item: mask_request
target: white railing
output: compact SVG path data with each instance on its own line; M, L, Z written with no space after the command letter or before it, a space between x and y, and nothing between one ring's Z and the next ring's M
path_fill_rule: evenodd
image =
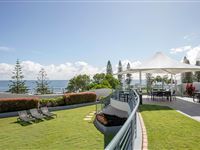
M140 97L138 93L135 90L129 93L131 94L130 99L130 100L135 102L131 103L128 103L133 105L131 114L130 115L124 124L112 140L109 144L105 149L106 150L126 150L133 149L135 139L137 135L136 136L137 130L137 115L136 113L138 109L140 101Z

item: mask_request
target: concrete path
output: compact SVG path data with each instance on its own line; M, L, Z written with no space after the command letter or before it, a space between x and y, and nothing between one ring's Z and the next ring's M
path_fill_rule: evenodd
M178 97L177 96L176 100L171 101L173 102L158 100L160 101L156 100L158 101L153 101L149 99L145 98L143 98L143 104L148 104L159 105L171 107L173 109L177 110L177 111L182 113L187 116L192 118L200 122L200 103L193 102L191 99Z

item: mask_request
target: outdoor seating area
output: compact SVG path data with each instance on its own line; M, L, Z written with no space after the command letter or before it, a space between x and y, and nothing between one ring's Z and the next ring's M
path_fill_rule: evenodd
M171 91L162 90L158 90L156 91L151 91L149 95L148 94L148 99L155 101L159 100L166 101L171 101L175 98L174 93L175 95L175 91L174 90L172 94Z
M130 95L129 91L119 91L119 97L120 101L127 102L128 102Z
M30 123L34 121L35 123L38 120L43 120L45 118L53 118L53 116L56 116L57 118L57 114L56 114L49 112L48 108L46 107L41 107L39 110L35 108L33 109L29 109L31 110L27 111L28 110L18 111L19 118L18 116L17 121L26 122L26 123ZM28 113L29 112L31 113Z

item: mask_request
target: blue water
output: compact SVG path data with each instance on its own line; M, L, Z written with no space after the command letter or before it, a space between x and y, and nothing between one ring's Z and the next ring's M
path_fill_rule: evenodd
M69 80L50 80L49 83L49 87L53 92L54 93L59 93L63 92L63 90L67 87L68 81ZM9 83L10 84L12 83L8 80L0 80L0 92L3 92L8 91L9 87ZM29 90L29 93L34 93L35 91L36 85L36 81L34 80L27 80L25 83Z
M62 93L65 88L66 88L68 84L68 80L50 80L49 83L49 87L52 91L54 93ZM36 80L27 80L25 83L29 90L29 93L35 93L36 84ZM8 91L10 82L9 80L0 80L0 92L4 92ZM138 84L139 84L139 80L132 80L131 84L133 85ZM146 81L144 80L142 80L142 84L146 84Z

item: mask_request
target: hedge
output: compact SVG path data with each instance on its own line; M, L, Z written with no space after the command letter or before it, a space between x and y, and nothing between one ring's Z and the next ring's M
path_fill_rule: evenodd
M14 111L25 110L34 108L38 108L38 102L39 104L38 98L1 98L0 101L0 112L7 112Z
M32 98L0 98L0 113L5 112L18 111L23 110L27 110L32 108L36 108L46 106L51 107L67 105L77 104L91 102L95 102L96 100L96 94L93 92L83 92L81 93L68 93L63 96L55 98L45 99L39 99L34 97Z
M40 107L46 106L50 107L61 106L65 105L64 97L63 96L61 97L54 98L44 99L40 99L39 101L40 103Z
M91 102L95 102L96 100L96 94L93 92L83 92L79 93L69 93L64 95L64 100L66 105L78 104L82 103Z

